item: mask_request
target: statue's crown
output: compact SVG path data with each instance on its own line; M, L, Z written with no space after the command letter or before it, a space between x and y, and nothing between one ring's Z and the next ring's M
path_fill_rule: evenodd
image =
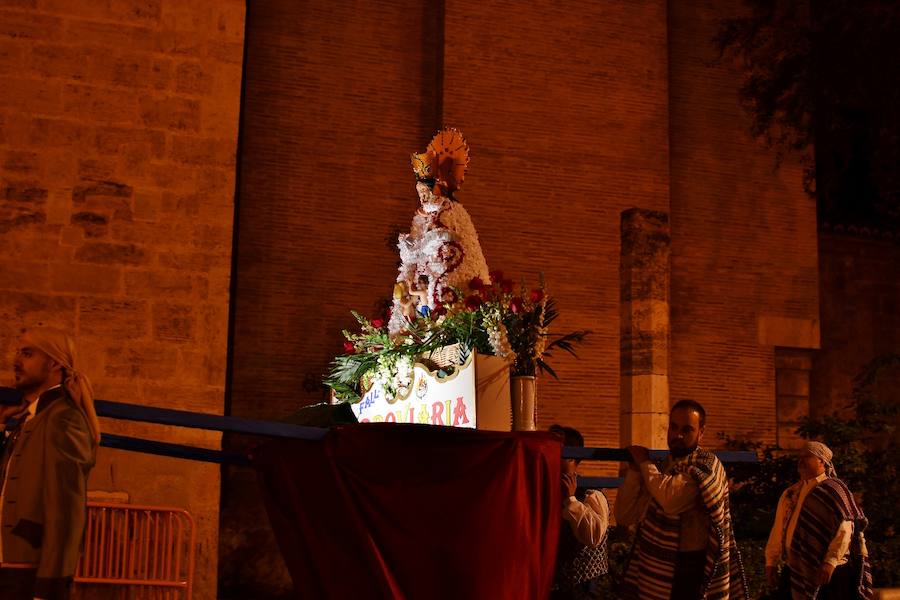
M460 187L463 181L469 161L469 151L468 146L460 131L454 128L445 127L437 133L428 145L426 152L418 154L412 154L411 159L412 167L417 179L421 180L434 179L437 186L445 193L451 193Z

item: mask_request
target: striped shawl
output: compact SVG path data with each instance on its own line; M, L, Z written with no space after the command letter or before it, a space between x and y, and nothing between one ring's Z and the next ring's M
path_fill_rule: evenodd
M867 524L867 520L848 488L840 479L828 478L817 485L804 499L793 535L788 560L791 573L791 593L793 600L816 599L820 587L815 585L815 575L821 567L826 552L842 521L847 520L853 522L853 534L850 547L850 559L847 564L853 571L857 584L857 598L867 600L873 597L872 582L863 532Z
M710 525L706 556L706 565L701 598L708 600L741 600L747 597L743 569L731 526L727 477L720 461L712 453L698 448L684 461L673 463L668 458L663 470L667 474L687 474L698 483L702 503L708 512ZM681 517L665 513L655 499L651 499L643 519L639 526L626 569L621 591L623 598L642 600L669 600L674 581L675 567L679 544Z

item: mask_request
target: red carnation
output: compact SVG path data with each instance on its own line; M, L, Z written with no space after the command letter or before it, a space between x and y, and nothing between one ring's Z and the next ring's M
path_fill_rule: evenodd
M539 289L533 289L530 293L530 300L535 303L540 302L544 298L544 294L543 290Z
M465 304L468 309L472 311L476 310L482 303L482 298L479 296L474 294L468 296L465 300Z
M442 291L441 296L442 302L447 304L451 304L455 303L458 299L456 292L450 288L446 288Z
M343 341L343 346L345 353L354 353L355 351L355 347L353 343L349 341L345 341L344 343Z
M441 316L447 313L447 310L442 303L436 303L434 308L431 312L432 317L436 318Z
M511 300L510 306L510 310L515 314L517 314L524 311L524 305L521 297L516 297Z
M381 319L373 319L371 322L372 327L378 329L384 326L384 321Z
M470 281L469 285L470 289L475 290L479 290L483 289L485 285L483 281L480 277L476 276Z

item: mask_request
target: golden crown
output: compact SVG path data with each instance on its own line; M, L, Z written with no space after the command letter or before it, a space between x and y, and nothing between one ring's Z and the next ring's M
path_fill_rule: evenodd
M460 131L454 128L445 127L436 134L429 144L425 153L415 154L411 156L412 167L417 179L435 179L436 184L446 193L451 193L460 187L463 181L469 161L469 148Z

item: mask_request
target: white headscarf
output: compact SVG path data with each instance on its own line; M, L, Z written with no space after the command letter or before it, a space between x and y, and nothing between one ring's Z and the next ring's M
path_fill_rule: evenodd
M813 441L808 441L805 446L805 450L822 460L825 466L827 476L832 478L836 477L836 471L832 463L833 453L824 443Z
M27 331L23 337L23 343L40 350L46 354L63 368L63 384L69 396L86 416L95 446L100 443L100 424L94 407L92 387L87 376L76 368L76 357L75 344L71 337L62 330L46 327L41 327Z

